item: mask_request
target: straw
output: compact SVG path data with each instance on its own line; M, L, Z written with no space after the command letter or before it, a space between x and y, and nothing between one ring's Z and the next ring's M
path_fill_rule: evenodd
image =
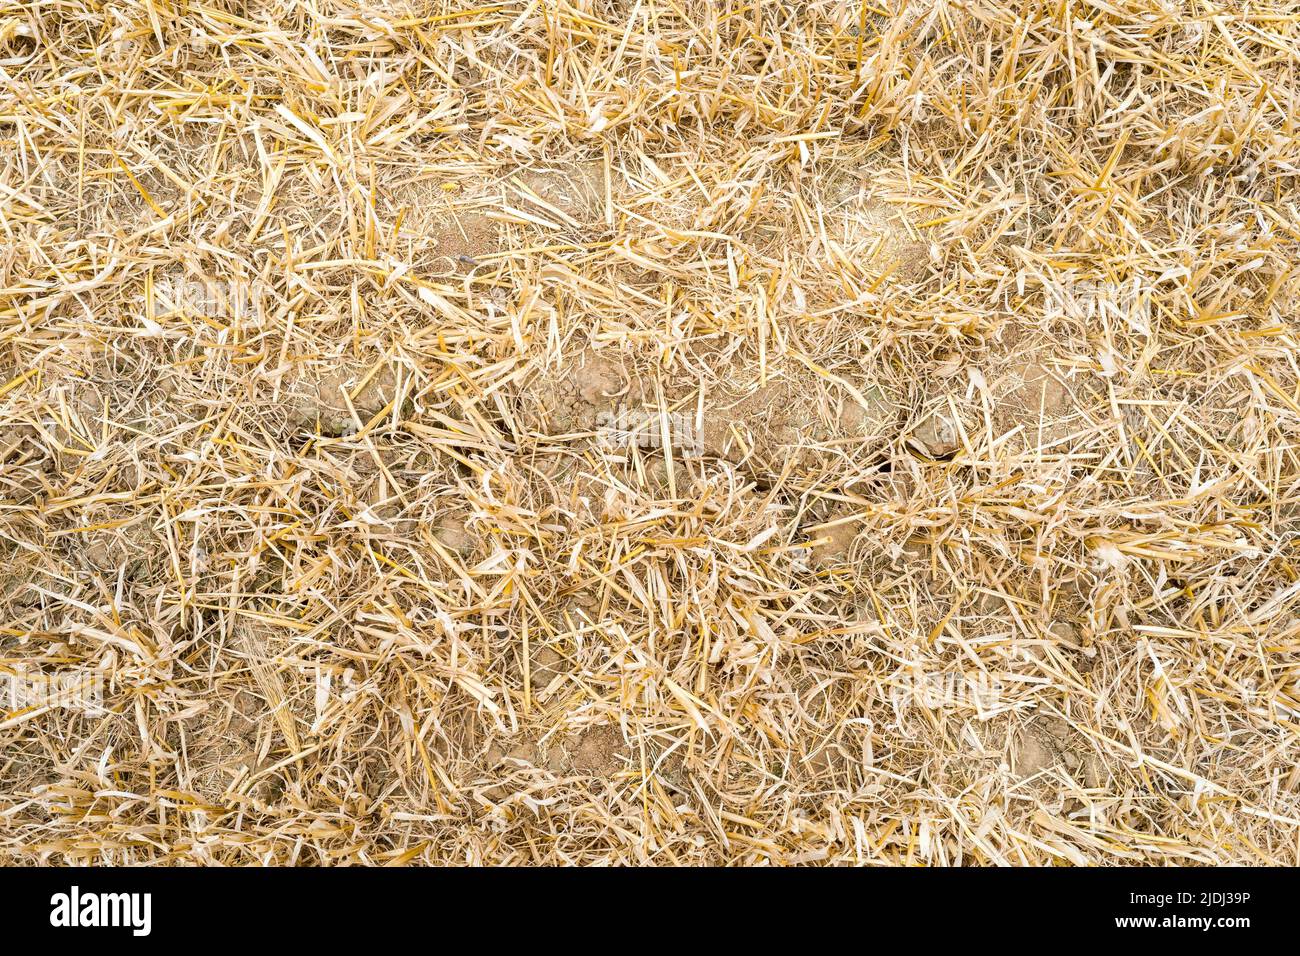
M1289 3L901 3L555 0L269 3L0 1L0 677L25 693L51 673L86 682L89 700L0 699L0 860L21 863L163 864L1148 865L1297 863L1300 628L1300 367L1297 350L1300 17Z

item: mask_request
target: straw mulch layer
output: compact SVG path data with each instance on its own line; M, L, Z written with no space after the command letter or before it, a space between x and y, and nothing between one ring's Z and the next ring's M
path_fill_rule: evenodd
M1300 843L1300 567L1300 265L1300 14L1286 1L1101 0L848 3L657 0L354 3L0 0L0 666L12 689L35 674L83 678L96 699L0 701L0 860L132 864L1295 864Z

